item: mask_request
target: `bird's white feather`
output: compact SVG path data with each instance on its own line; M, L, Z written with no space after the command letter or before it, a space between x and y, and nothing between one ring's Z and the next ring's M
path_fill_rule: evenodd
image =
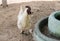
M20 9L18 16L18 20L17 25L19 29L23 29L26 25L26 21L27 13L27 8L23 11L21 7L21 11Z

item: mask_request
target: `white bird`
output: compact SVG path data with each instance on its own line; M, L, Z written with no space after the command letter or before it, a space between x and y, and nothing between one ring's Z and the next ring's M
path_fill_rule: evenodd
M25 7L24 11L22 7L20 7L20 10L18 15L18 21L17 21L17 25L20 30L20 33L23 33L24 32L24 30L29 30L31 32L32 30L30 29L31 24L30 24L30 17L32 17L30 16L31 15L31 8L28 6ZM29 29L30 29L30 30Z

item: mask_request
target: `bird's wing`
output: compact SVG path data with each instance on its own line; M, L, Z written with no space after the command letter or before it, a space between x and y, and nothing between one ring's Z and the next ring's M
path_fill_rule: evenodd
M22 29L22 28L26 27L26 15L22 14L24 15L22 15L18 18L18 22L17 23L18 27Z
M26 13L27 9L26 8L24 12L20 11L20 12L18 16L18 23L20 28L25 28L26 26L27 15L27 11ZM21 14L20 15L20 13L21 13Z

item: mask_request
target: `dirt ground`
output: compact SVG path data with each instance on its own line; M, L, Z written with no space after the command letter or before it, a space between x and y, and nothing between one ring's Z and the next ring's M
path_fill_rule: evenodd
M34 26L36 22L42 18L49 16L51 13L52 12L57 11L55 10L60 10L60 2L52 2L46 1L48 2L44 2L40 1L42 2L31 2L27 3L15 4L11 4L7 6L9 7L5 8L2 8L2 6L0 6L0 41L33 41L33 39L32 35L30 35L26 36L19 33L19 29L17 27L17 16L19 12L19 9L21 5L26 6L27 5L31 6L33 14L33 18L32 16L31 20L32 18L31 23L31 25L32 23L31 28L34 29Z

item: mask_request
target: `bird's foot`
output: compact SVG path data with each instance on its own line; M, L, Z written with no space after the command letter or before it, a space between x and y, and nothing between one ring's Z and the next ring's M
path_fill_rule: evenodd
M27 35L25 36L32 34L33 32L33 30L31 29L27 30L22 30L21 29L20 34Z
M30 34L34 33L33 32L33 29L29 29Z
M28 35L30 35L30 32L28 31L23 31L20 33L27 36Z

